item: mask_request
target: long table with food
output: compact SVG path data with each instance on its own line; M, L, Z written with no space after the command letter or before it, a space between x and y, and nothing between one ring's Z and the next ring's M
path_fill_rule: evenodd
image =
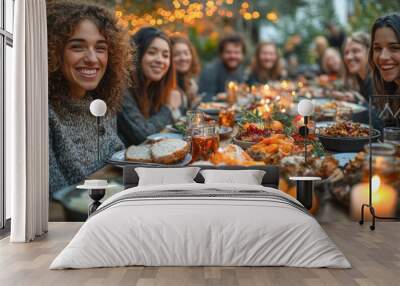
M281 174L279 189L295 197L296 188L288 178L292 176L317 176L323 179L317 186L312 213L317 214L321 202L328 192L339 204L349 208L351 186L362 181L365 176L365 146L369 141L370 129L366 123L368 111L365 105L334 100L325 89L322 93L320 88L308 85L304 82L292 82L284 81L269 85L249 86L235 84L236 88L227 90L227 95L223 101L203 102L194 110L189 111L186 116L166 128L161 132L148 137L146 142L137 146L132 146L113 155L106 166L90 177L105 179L121 184L119 187L111 188L107 196L122 190L121 181L122 172L119 167L128 164L139 164L159 166L214 165L239 165L246 166L275 164L280 166ZM308 98L313 102L315 109L311 120L307 122L309 133L305 137L298 132L304 124L304 118L297 114L297 104L301 98ZM69 218L80 213L85 214L88 199L82 200L83 193L73 193L70 198L65 198L64 208L71 213ZM381 138L381 131L372 129L371 140L376 141Z

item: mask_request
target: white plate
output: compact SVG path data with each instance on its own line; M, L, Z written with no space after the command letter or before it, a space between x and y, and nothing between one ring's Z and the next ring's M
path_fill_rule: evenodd
M191 161L192 157L190 153L188 153L182 161L175 164L164 164L152 163L138 162L130 161L125 159L125 154L126 150L122 150L113 154L111 158L108 161L109 163L117 165L124 165L128 164L137 165L143 165L164 166L184 166L188 165Z
M163 139L183 139L183 136L181 134L173 133L158 133L147 136L147 140L154 141L160 140Z
M338 101L343 107L347 107L351 109L353 113L359 113L367 110L367 107L358 104L347 102L342 101ZM336 100L334 100L326 98L315 98L317 99L312 99L312 103L313 102L315 106L321 106L325 104L331 102ZM323 111L321 112L335 110L333 109L328 109L326 110L321 110Z

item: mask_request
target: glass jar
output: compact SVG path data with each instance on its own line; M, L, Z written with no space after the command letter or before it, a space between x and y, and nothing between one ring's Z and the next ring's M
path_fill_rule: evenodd
M349 107L342 106L338 106L336 110L335 117L336 122L352 121L352 109Z
M383 183L390 184L395 183L400 180L399 175L399 161L395 154L396 151L394 146L392 144L382 143L371 143L372 150L372 163L373 175L379 175ZM370 149L369 144L364 146L366 154L363 165L363 181L369 181L370 159Z
M203 124L205 120L205 117L203 112L198 110L188 110L186 114L186 131L185 138L190 141L193 128L194 128Z
M385 144L386 143L392 144L394 146L396 151L395 154L396 157L400 157L400 127L386 127L383 130L383 134Z
M205 160L204 161L209 160L210 156L218 150L219 144L219 137L218 130L216 122L207 122L200 126L198 126L192 129L191 147L192 151L192 162Z

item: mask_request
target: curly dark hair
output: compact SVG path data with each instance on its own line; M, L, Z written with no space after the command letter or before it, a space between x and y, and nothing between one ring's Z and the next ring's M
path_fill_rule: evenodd
M107 9L96 4L84 3L79 3L72 1L50 1L47 5L48 56L49 76L49 101L56 106L61 104L68 97L68 82L65 78L62 71L63 57L63 53L68 40L72 35L77 26L84 20L89 20L94 23L105 38L108 46L108 62L106 71L98 86L90 93L96 98L103 99L106 103L110 112L115 113L119 110L122 103L123 92L130 81L130 71L132 64L133 49L129 42L129 37L126 31L119 26L112 12Z
M242 36L238 34L232 33L234 34L230 34L226 35L222 38L221 39L218 44L218 53L221 54L222 54L227 44L234 44L241 45L243 54L246 54L246 46L245 41L244 41Z

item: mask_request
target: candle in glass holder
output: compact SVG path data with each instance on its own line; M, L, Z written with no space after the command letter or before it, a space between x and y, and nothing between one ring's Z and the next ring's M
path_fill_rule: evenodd
M237 94L238 86L236 82L233 81L229 81L227 87L227 102L230 104L234 104L236 102L237 98Z
M281 83L281 87L285 90L289 89L289 85L287 81L285 80L284 79Z
M190 140L191 135L192 131L193 128L200 125L204 123L205 117L203 112L198 110L188 110L186 114L186 133L185 135L186 139Z
M270 96L270 92L271 92L270 88L268 84L266 84L262 87L262 91L261 92L264 97L268 97Z
M232 109L223 109L225 110L221 110L219 114L219 124L220 126L233 127L235 123L235 111Z
M397 201L398 197L397 192L394 188L386 184L382 183L380 178L378 175L374 175L372 179L372 204L375 210L375 214L378 216L387 217L392 217L396 214ZM361 215L361 208L362 204L369 204L369 183L361 183L354 186L351 192L351 215L353 219L359 220ZM371 215L367 207L364 212L364 220L371 220Z

